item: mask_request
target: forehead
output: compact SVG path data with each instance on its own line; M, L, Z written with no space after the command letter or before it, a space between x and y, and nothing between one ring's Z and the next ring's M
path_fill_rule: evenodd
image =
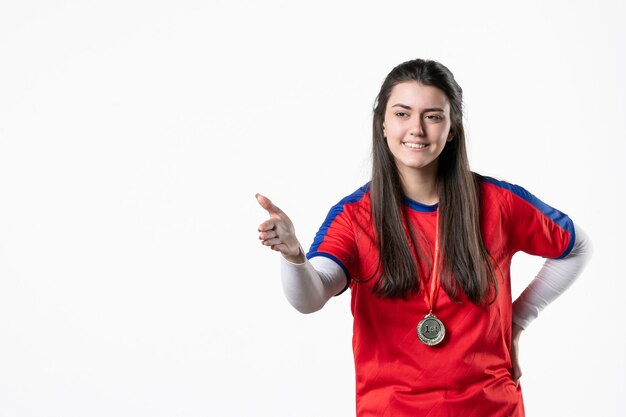
M446 111L449 111L449 100L443 91L436 87L424 85L414 81L400 83L393 87L387 105L388 109L397 104L401 104L415 109L432 108L437 107L442 108Z

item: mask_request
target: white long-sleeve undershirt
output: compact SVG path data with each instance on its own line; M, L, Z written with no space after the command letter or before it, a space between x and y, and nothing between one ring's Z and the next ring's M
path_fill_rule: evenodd
M591 242L585 233L578 225L574 224L575 234L575 242L573 248L566 257L559 259L547 259L537 275L513 304L513 321L525 329L539 314L542 310L568 288L578 277L591 256L593 250ZM301 264L291 263L281 256L281 276L283 288L286 297L292 306L302 313L310 313L320 310L330 298L342 291L346 286L347 278L342 268L335 262L329 258L317 256Z
M543 309L567 289L578 277L591 257L593 250L593 246L587 235L578 225L574 224L575 241L572 249L566 257L559 259L547 259L536 276L513 303L513 322L525 329L536 318Z
M342 291L346 286L347 278L343 270L335 261L325 257L314 257L301 264L291 263L281 256L281 274L283 289L286 297L292 306L302 313L311 313L320 310L330 298Z

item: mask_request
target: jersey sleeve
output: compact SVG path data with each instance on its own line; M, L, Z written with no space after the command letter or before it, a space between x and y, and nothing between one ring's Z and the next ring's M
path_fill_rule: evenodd
M350 208L351 204L356 203L362 198L367 189L363 187L358 191L347 197L331 208L325 220L318 231L306 257L309 259L320 256L328 258L337 263L343 270L347 278L346 289L350 282L350 277L356 275L357 246Z
M510 206L511 210L510 225L510 244L513 252L522 251L528 254L557 259L567 256L573 248L575 240L575 231L573 222L566 214L548 205L520 186L509 184L505 184L510 192Z

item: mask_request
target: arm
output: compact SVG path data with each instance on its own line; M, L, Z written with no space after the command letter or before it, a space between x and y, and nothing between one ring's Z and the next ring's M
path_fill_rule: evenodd
M293 224L286 214L265 197L257 194L256 198L259 203L271 216L258 227L260 243L282 254L281 259L281 275L284 293L289 302L299 311L303 313L310 313L320 310L332 296L341 292L345 285L347 278L342 268L332 260L322 257L313 257L310 261L306 259L296 236Z
M535 278L513 303L513 322L525 329L539 314L544 308L570 287L580 274L592 255L593 247L587 235L576 223L574 227L576 240L570 253L562 259L547 259Z
M513 304L512 342L511 347L512 377L517 386L522 373L518 358L519 350L519 339L522 332L538 315L544 308L570 287L580 274L592 255L593 247L591 242L586 234L578 225L574 224L575 243L570 253L562 259L547 259L535 278L516 300Z
M330 298L339 293L345 288L347 278L342 268L333 261L324 257L313 257L310 261L306 260L302 263L293 263L282 257L281 262L281 274L283 289L286 297L292 306L302 313L307 314L320 310Z

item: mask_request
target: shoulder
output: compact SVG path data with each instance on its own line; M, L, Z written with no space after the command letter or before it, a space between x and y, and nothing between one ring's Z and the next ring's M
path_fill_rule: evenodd
M480 181L481 199L483 204L493 204L494 201L506 202L508 209L518 213L529 213L533 212L541 216L545 216L560 226L569 230L570 226L570 220L567 215L560 211L549 205L521 186L516 184L490 177L476 174Z
M514 199L518 198L533 204L537 204L541 203L536 197L521 186L499 179L492 177L475 174L478 179L482 193L486 193L490 195L503 197L509 199L513 198Z
M344 197L337 203L331 208L331 211L342 212L347 209L356 208L369 207L370 203L370 182L368 182L350 194Z
M337 204L349 204L361 202L364 198L369 201L369 196L371 183L367 181L367 183L360 187L356 190L350 194L341 199L341 201Z
M360 217L369 214L370 206L370 184L369 182L343 198L331 207L324 222L323 227L327 227L332 223L339 218L348 219L353 218L356 216Z
M355 191L344 197L338 202L332 206L317 233L307 257L318 256L319 253L330 253L337 258L337 262L341 265L345 264L352 253L347 248L351 245L354 240L355 231L369 218L369 182Z

